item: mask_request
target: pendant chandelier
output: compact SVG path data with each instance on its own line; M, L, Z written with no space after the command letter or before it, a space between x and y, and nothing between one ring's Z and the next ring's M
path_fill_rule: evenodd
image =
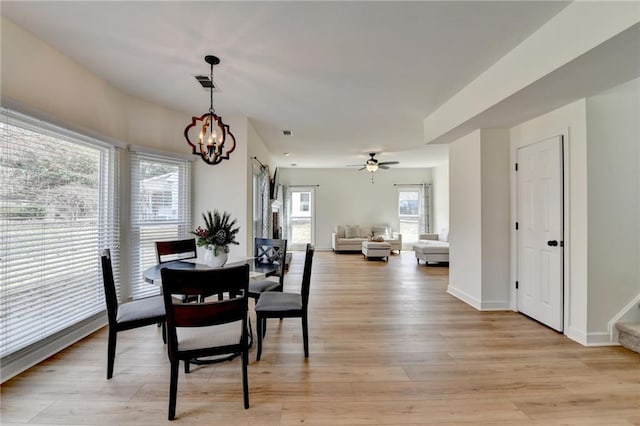
M220 63L219 57L209 55L204 58L210 66L210 78L208 81L206 77L196 77L203 87L209 87L210 91L210 107L208 112L199 117L192 117L191 123L185 128L184 133L185 138L192 149L193 155L200 155L205 162L213 165L218 164L223 160L229 160L229 154L234 151L236 144L235 137L230 131L229 126L223 123L222 118L216 114L213 105L213 92L214 88L213 79L213 66Z

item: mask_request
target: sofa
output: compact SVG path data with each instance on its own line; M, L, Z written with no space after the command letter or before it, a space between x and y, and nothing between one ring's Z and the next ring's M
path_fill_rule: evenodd
M413 247L418 265L422 259L427 264L430 262L449 262L449 250L448 231L444 230L437 234L433 233L427 234L420 234L418 243L414 244Z
M360 253L362 249L362 241L368 241L370 237L375 241L383 241L391 244L391 251L396 251L400 253L402 246L402 237L400 233L394 232L386 225L365 226L355 225L337 225L332 234L332 248L335 253L346 252L356 252Z

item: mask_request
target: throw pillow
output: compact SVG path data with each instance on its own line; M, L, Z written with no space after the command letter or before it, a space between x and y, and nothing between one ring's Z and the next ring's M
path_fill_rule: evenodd
M385 235L389 235L389 233L387 230L387 226L385 225L380 225L376 226L373 226L372 230L374 235L380 235L384 236Z
M438 240L445 242L448 242L449 237L449 233L448 229L444 228L443 228L438 235Z
M358 225L352 226L353 225L349 225L345 226L345 238L360 238L360 229Z
M336 227L335 232L338 238L345 238L345 226L341 225L336 225Z
M385 237L382 235L377 235L373 237L371 241L378 242L383 242L385 241Z

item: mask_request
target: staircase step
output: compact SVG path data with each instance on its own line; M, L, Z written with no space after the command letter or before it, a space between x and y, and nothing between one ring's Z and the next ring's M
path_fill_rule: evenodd
M633 351L640 353L640 323L618 322L620 323L616 323L616 329L618 330L619 336L618 340L621 345Z

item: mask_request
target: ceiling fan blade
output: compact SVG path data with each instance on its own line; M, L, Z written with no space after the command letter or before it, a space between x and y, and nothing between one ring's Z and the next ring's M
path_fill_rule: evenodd
M345 166L348 167L361 167L364 165L361 163L359 164L352 164Z
M360 167L362 168L358 169L358 171L364 170L366 167Z
M386 162L382 162L378 163L378 166L386 165L390 165L399 164L399 162L397 161L388 161Z
M379 163L378 168L383 169L388 169L391 167L384 165L380 165Z

